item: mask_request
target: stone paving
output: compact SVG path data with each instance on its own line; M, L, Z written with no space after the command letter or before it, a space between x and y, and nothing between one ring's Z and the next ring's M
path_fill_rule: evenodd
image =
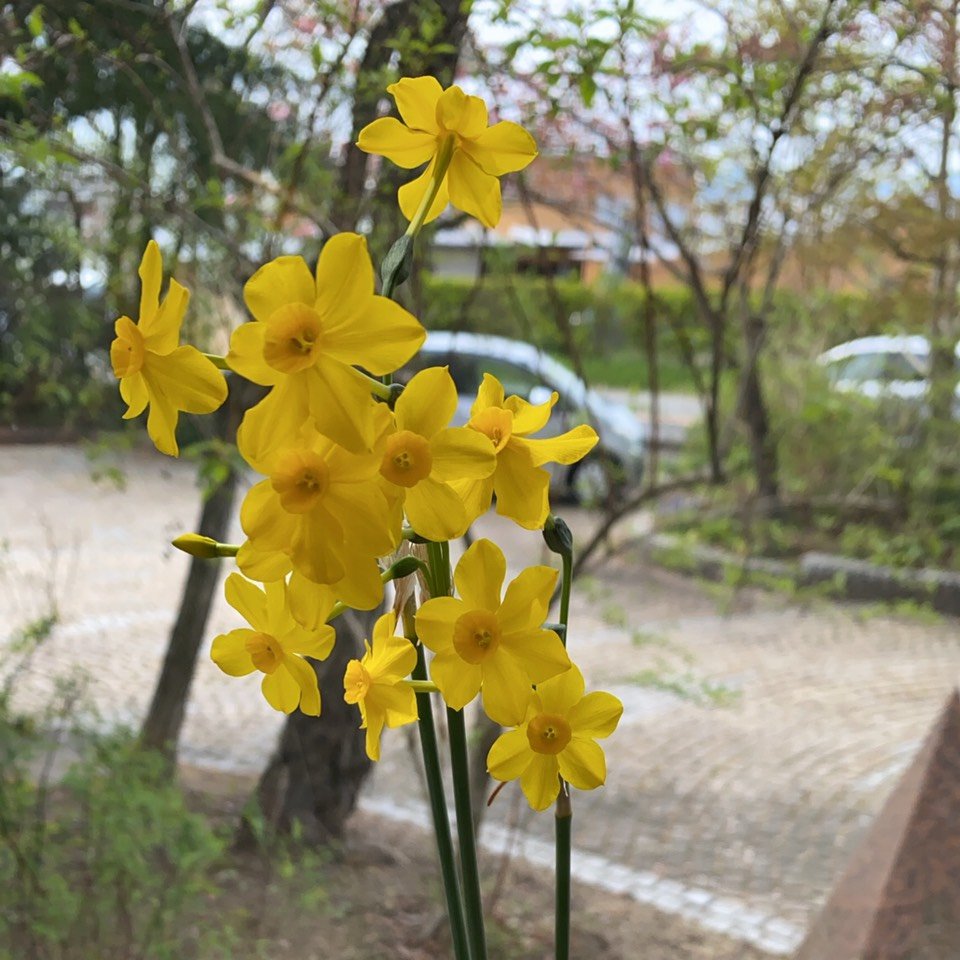
M730 598L625 556L594 569L577 587L571 614L571 648L591 684L622 697L626 716L607 748L609 775L606 789L575 796L576 869L582 878L752 941L776 954L791 950L852 848L913 754L960 673L960 632L956 621L879 616L862 608L821 603L802 605L768 594L749 592ZM124 490L91 479L91 467L78 447L0 447L0 642L56 605L60 621L14 689L18 705L37 711L52 697L57 676L88 676L90 699L103 723L136 723L150 698L187 561L166 544L172 536L194 527L199 500L191 465L140 452L123 455ZM202 658L184 732L183 757L191 763L245 771L259 769L269 754L282 721L261 700L255 678L229 679ZM422 790L408 762L404 731L397 731L369 788L364 802L414 822L422 815ZM496 850L515 837L534 861L545 853L552 818L526 815L514 791L506 790L491 808L487 844ZM506 547L513 570L543 557L539 538L490 516L479 527ZM238 625L234 613L220 600L212 618L210 634ZM574 530L586 534L592 518L572 510Z

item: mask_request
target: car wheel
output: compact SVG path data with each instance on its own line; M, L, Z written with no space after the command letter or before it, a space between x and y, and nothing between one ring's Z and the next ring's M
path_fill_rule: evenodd
M605 505L617 494L622 485L622 471L618 463L610 457L601 455L592 455L576 465L569 478L568 485L572 499L581 506L596 507Z

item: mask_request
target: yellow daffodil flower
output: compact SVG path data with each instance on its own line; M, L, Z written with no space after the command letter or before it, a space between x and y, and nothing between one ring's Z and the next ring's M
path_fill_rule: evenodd
M396 616L392 612L379 617L374 627L372 644L365 642L366 653L361 660L351 660L347 666L344 678L344 698L347 703L359 705L362 720L361 729L366 729L366 751L369 758L375 761L380 760L380 738L384 726L392 728L417 721L418 715L415 692L402 681L411 674L417 660L416 648L404 637L395 636Z
M584 695L585 686L581 671L575 665L569 670L538 685L522 725L499 736L488 754L488 771L496 780L507 781L519 778L521 787L532 808L538 811L546 810L558 797L560 776L579 790L591 790L603 785L606 777L606 764L603 750L596 741L613 733L623 712L622 701L607 692L594 692Z
M450 481L490 477L497 464L493 446L488 439L464 427L448 427L457 407L457 389L446 367L424 369L410 380L395 405L397 431L387 437L380 468L381 476L396 487L403 496L406 513L412 527L421 536L434 541L450 540L462 536L476 517L467 513L463 502L450 485Z
M319 716L321 707L317 675L305 657L322 660L331 652L335 639L334 628L324 625L309 631L297 623L290 612L286 584L281 580L265 584L265 591L236 572L226 579L225 594L229 604L244 617L252 629L237 629L218 636L213 641L211 657L221 670L231 676L244 676L258 670L264 674L261 689L266 700L275 709L289 714L298 707L307 715Z
M527 568L509 584L501 602L501 589L507 568L503 552L489 540L480 539L465 552L456 566L454 578L459 598L439 597L426 601L416 615L417 633L423 644L434 652L430 673L448 706L460 710L482 690L483 707L492 720L507 726L523 722L532 693L532 686L569 669L572 664L556 632L542 628L558 573L546 565Z
M487 107L481 98L466 95L458 85L444 90L434 77L402 78L386 88L394 98L403 123L394 118L381 118L366 126L360 133L357 146L367 153L382 155L406 170L430 162L418 179L400 187L398 197L400 209L411 222L421 213L423 223L433 221L449 203L477 219L487 227L494 227L500 221L502 206L499 176L524 169L537 155L536 143L529 133L514 123L505 120L488 127ZM427 211L420 210L436 177L441 180Z
M396 499L378 474L385 441L392 424L390 412L381 404L373 413L378 425L378 436L371 453L354 454L314 431L302 433L298 446L280 450L265 464L269 477L250 488L240 510L241 525L248 538L237 555L238 566L248 576L262 582L282 578L291 569L316 584L330 584L338 597L350 606L366 609L376 606L383 594L377 558L390 552L400 540L402 517ZM248 454L240 437L241 454Z
M172 278L162 303L159 296L162 282L162 259L157 242L150 240L140 263L141 294L138 323L123 315L115 323L116 337L111 345L110 354L114 374L119 379L121 396L128 406L123 419L139 416L148 406L147 433L160 452L173 456L180 455L175 433L179 412L210 413L219 408L227 397L227 382L215 365L193 346L179 344L180 330L189 301L189 291Z
M467 426L491 438L496 451L497 467L491 478L475 481L457 481L453 485L464 501L468 514L478 517L489 508L494 492L497 498L497 513L512 519L526 529L537 529L542 527L549 513L550 473L542 466L547 463L573 464L583 458L598 443L598 436L592 427L583 424L559 436L537 439L529 437L546 426L558 395L555 391L550 400L536 407L518 396L504 397L504 390L498 379L488 373L484 377Z
M354 453L370 451L375 437L371 383L354 365L378 376L393 372L413 356L426 336L420 322L396 303L374 293L374 272L364 237L345 232L330 238L322 248L314 278L302 257L282 256L261 267L244 286L244 299L255 320L240 326L233 332L227 363L233 370L252 381L271 388L267 397L246 413L240 432L248 434L248 457L255 466L280 448L292 445L305 420L312 418L318 431Z

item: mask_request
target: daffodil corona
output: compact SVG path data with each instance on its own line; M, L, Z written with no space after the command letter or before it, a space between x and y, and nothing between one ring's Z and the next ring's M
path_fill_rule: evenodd
M538 685L531 699L523 722L515 729L501 735L494 743L488 755L488 770L495 779L502 781L519 779L523 791L532 808L538 811L547 809L558 797L560 776L579 790L591 790L603 785L606 777L606 764L603 750L596 741L608 737L616 728L623 710L621 701L609 693L599 692L584 694L585 686L581 671L575 667Z
M423 224L435 219L449 203L490 227L496 226L501 217L502 205L499 176L524 169L537 155L536 143L526 130L514 123L505 120L488 127L487 107L482 99L468 95L457 85L444 90L434 77L403 78L386 89L394 96L403 123L393 118L381 118L366 126L360 133L357 146L365 152L382 155L403 168L410 169L429 163L422 175L399 188L398 201L404 216L411 222L419 215ZM435 192L427 210L422 210L422 204L430 195L432 186Z
M123 419L139 416L148 406L147 433L160 452L173 456L179 455L176 433L179 412L209 413L219 408L227 397L227 387L223 376L213 363L192 345L179 346L180 330L189 301L189 291L172 278L168 292L161 302L162 260L158 244L150 239L140 264L141 293L138 323L123 315L115 323L116 339L111 343L110 355L114 374L119 379L121 396L128 406Z
M506 571L506 560L501 550L489 540L480 539L466 551L457 565L454 578L459 598L441 597L426 601L416 615L417 633L424 645L435 652L430 672L447 705L460 710L481 693L485 711L494 721L506 725L521 724L531 698L533 685L570 669L571 662L556 632L542 628L558 573L545 565L527 568L510 583L501 601L501 590Z

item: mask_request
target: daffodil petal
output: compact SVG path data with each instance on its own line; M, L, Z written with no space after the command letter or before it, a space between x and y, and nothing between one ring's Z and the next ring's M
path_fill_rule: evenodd
M500 598L502 586L506 573L506 559L501 549L489 539L483 538L474 542L465 552L457 563L454 573L454 581L458 594L469 608L496 612L500 606Z
M281 382L286 375L267 364L263 357L266 329L266 324L254 321L240 325L233 331L230 341L230 349L226 358L227 365L234 371L252 382L265 386L272 386Z
M123 419L130 419L142 414L149 401L149 394L146 382L140 371L121 378L119 386L121 397L128 406L127 410L123 415Z
M247 676L256 669L251 657L246 648L246 640L253 635L253 631L246 629L237 629L225 634L221 634L214 638L211 649L211 658L223 672L231 676Z
M491 374L485 373L481 384L479 388L477 397L471 409L471 416L475 415L481 411L490 407L504 407L504 393L503 386L497 378Z
M491 506L494 488L494 481L492 475L486 479L453 481L451 485L463 503L469 523L472 523L487 511Z
M391 117L385 117L376 120L364 127L359 134L357 145L364 152L383 156L404 169L411 169L429 161L437 150L437 134L427 131L413 130Z
M361 551L371 556L381 556L391 551L399 541L402 530L390 528L391 517L383 494L375 482L331 485L325 499L326 507L340 518L346 540L359 546Z
M522 723L526 715L533 691L530 679L517 661L501 646L496 652L486 657L482 664L482 697L484 710L491 719L505 726L514 726Z
M525 446L530 452L532 464L538 467L549 462L571 464L580 460L593 449L599 439L595 430L588 425L582 424L559 436L545 439L522 439L515 441Z
M411 641L405 638L393 634L375 640L367 669L373 681L388 681L396 682L409 676L416 664L417 658L416 649Z
M429 446L433 462L432 476L439 480L450 481L466 478L484 478L492 475L497 465L495 450L492 442L485 435L465 427L453 427L442 430L433 437Z
M385 713L386 725L392 729L409 723L415 722L418 718L418 711L414 691L405 683L399 682L388 687L378 684L376 694L379 704Z
M302 517L298 527L291 555L295 569L313 582L321 584L334 584L343 578L347 572L339 550L343 540L343 531L337 519L320 506Z
M315 303L311 303L322 317L323 323L324 347L330 331L354 324L374 293L374 272L365 238L357 233L345 232L330 237L322 247L316 266Z
M349 321L324 331L324 347L327 355L342 362L356 364L379 377L392 372L407 362L419 349L426 337L426 331L415 317L394 301L377 295L372 295L366 299L363 307Z
M543 811L550 807L559 794L559 764L556 756L533 753L532 760L520 777L521 788L532 808L537 811Z
M322 625L318 628L311 630L298 626L284 634L282 641L283 648L286 652L320 661L324 660L330 655L335 643L335 632L333 627L328 625Z
M351 452L360 453L369 451L374 441L374 405L367 382L361 373L340 361L324 357L310 370L306 371L310 414L314 418L317 430Z
M436 107L444 89L432 75L413 78L403 78L387 87L387 92L394 97L399 114L408 127L437 134L439 130L436 120Z
M241 505L240 512L241 527L257 551L283 550L288 547L295 534L297 519L283 510L269 480L263 480L253 486L247 493Z
M545 618L559 572L555 568L544 566L534 566L525 569L509 584L497 615L498 622L504 635L539 628Z
M502 201L499 179L483 172L480 167L463 152L455 151L451 160L446 179L448 186L450 203L455 207L472 216L489 228L495 227L500 221L502 210Z
M536 630L519 634L506 635L502 638L501 648L508 650L521 666L532 683L538 684L569 669L572 665L569 655L559 637L553 630Z
M366 728L365 746L368 757L375 762L380 760L380 740L385 720L384 714L378 710L367 709L363 715Z
M313 308L316 300L316 286L312 274L301 256L281 256L259 268L244 286L243 293L245 303L256 320L266 322L282 306L292 303L303 303Z
M533 752L530 747L525 725L499 735L487 755L487 770L494 779L502 781L514 780L520 777L533 759Z
M481 98L468 95L458 86L454 85L443 92L436 103L436 119L439 126L448 131L455 132L464 138L476 138L487 128L488 114L485 102Z
M583 698L585 686L582 674L577 666L573 665L567 670L539 684L537 690L544 712L558 715L566 716L569 710Z
M254 583L237 573L231 573L226 579L224 586L225 597L230 606L239 613L254 630L264 632L270 632L267 613L267 599L265 593Z
M158 244L151 238L146 247L139 266L138 272L141 282L141 292L139 314L141 333L145 334L159 306L159 297L162 281L162 257Z
M333 584L334 591L344 604L356 610L370 610L378 606L383 598L384 590L380 575L380 569L375 559L358 551L352 550L349 544L345 544L341 556L345 571L344 576Z
M298 689L299 695L299 706L302 713L309 716L319 716L321 711L321 702L317 675L313 667L301 657L293 655L287 655L275 673L282 673L286 671L294 681Z
M457 620L469 609L463 601L450 597L440 597L427 600L416 613L416 627L418 636L424 646L436 653L452 649L453 628Z
M405 387L395 405L398 430L407 430L429 439L447 426L456 411L458 399L457 389L447 367L429 367L415 374Z
M462 143L462 148L487 174L499 176L524 169L538 154L536 141L522 126L508 121L501 121L487 128L477 136Z
M160 399L168 402L180 411L192 413L210 413L222 405L227 395L226 382L221 372L193 346L183 346L164 356L148 353L145 358L142 372L153 403Z
M497 513L510 518L526 529L537 529L542 527L549 513L549 493L550 475L546 470L533 466L529 452L516 445L520 442L513 440L498 453L498 463L494 478L494 488L497 499Z
M140 331L144 338L144 345L148 350L161 355L169 354L176 349L179 343L180 331L190 298L190 292L175 280L171 279L167 294L151 319L147 322L140 321Z
M262 583L270 582L284 577L291 569L291 561L289 556L286 552L279 550L257 550L249 539L242 544L236 558L238 567L245 576Z
M398 191L398 203L404 216L408 220L413 220L430 184L436 163L435 157L423 173L416 179L401 186ZM449 202L448 183L449 177L446 175L424 219L424 223L429 223L438 217L444 210Z
M265 699L276 710L289 714L297 708L301 697L301 690L294 675L279 665L273 673L265 675L261 685L261 690Z
M159 451L169 456L179 457L179 449L176 438L176 430L179 414L174 404L165 396L159 397L152 394L147 421L147 431L150 438Z
M309 399L309 383L304 373L286 377L279 383L258 403L246 411L237 434L237 443L239 451L248 464L260 473L269 473L269 462L276 452L286 447L298 446L300 433L310 416Z
M593 740L574 737L563 751L557 756L560 774L574 787L581 790L591 790L602 786L606 778L606 765L604 753L601 747Z
M462 502L450 485L428 476L408 490L405 499L405 510L411 525L418 534L428 540L438 542L455 539L464 535L470 523Z
M505 400L504 406L513 413L512 434L516 436L525 436L543 429L549 421L552 409L560 397L554 390L549 401L539 405L533 405L519 396L511 396Z
M568 711L567 718L574 735L597 739L605 738L612 734L616 728L623 713L623 704L618 698L608 692L595 691L585 695Z
M454 709L461 709L473 700L480 691L482 679L481 668L477 665L468 663L450 648L437 653L430 666L430 677L437 685L446 704Z
M290 612L295 621L304 628L311 631L319 631L326 622L335 603L335 595L331 587L314 583L295 573L290 579L287 588L287 600Z

